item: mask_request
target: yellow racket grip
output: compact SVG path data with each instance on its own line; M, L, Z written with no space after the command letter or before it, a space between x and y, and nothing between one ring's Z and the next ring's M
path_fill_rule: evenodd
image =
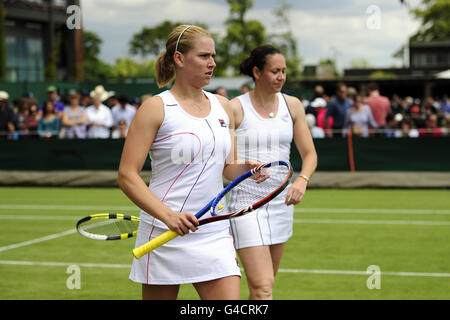
M133 255L138 259L155 249L172 240L178 236L178 233L170 230L166 232L146 243L137 248L133 249Z

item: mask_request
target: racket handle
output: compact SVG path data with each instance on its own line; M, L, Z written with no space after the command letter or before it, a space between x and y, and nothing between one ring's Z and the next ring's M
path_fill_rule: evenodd
M155 249L172 240L178 236L178 233L170 230L166 232L146 243L134 249L133 250L133 255L138 259L139 259L146 254Z

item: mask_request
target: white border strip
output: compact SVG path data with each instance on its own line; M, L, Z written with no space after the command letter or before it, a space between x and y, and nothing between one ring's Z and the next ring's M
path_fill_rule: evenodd
M424 225L431 226L429 225L436 226L450 226L450 221L426 221L404 220L357 220L335 219L294 219L294 223L298 223L325 224L365 224L369 225L373 224L386 225L415 225L426 226Z
M130 269L132 264L103 264L99 263L57 262L20 261L0 260L0 265L25 266L33 266L56 267L66 267L72 265L78 265L79 267L94 268L123 269ZM341 275L366 275L370 274L366 271L344 270L324 270L302 269L279 269L280 273L314 274ZM416 272L397 272L381 271L381 275L413 277L433 277L450 278L450 273L438 273Z

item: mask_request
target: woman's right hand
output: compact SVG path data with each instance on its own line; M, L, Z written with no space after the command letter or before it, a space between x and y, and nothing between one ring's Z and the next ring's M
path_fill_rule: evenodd
M194 233L198 228L198 221L194 214L183 212L175 213L175 212L168 215L164 222L168 226L170 230L175 231L178 235L183 236L189 233L189 229Z

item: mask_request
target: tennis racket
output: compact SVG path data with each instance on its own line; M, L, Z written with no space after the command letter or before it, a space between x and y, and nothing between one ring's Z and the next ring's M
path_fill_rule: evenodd
M199 226L214 222L241 216L257 209L269 202L283 191L289 183L292 175L292 170L289 164L283 161L277 161L258 166L250 170L230 183L209 203L195 215L198 219L206 213L211 210L211 217L199 220ZM137 248L133 249L133 255L138 259L153 250L157 248L178 236L176 232L170 230ZM227 209L223 208L223 201L225 197L231 190L235 190L228 199L229 204ZM224 211L218 215L220 210Z
M78 221L76 225L77 231L82 235L88 238L96 240L121 240L136 236L139 222L140 221L138 217L121 214L109 213L101 213L87 216Z

